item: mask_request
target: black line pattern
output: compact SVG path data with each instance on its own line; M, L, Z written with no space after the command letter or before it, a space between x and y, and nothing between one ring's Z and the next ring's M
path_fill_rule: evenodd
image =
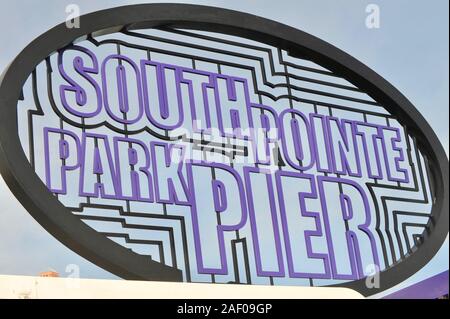
M165 28L154 30L156 35L146 32L126 30L98 38L89 35L85 43L95 47L114 45L119 54L123 48L145 51L148 57L155 54L190 60L194 69L201 62L217 66L219 73L225 69L238 69L249 74L254 94L261 104L264 100L276 102L287 100L291 108L298 107L296 103L313 106L316 111L321 108L332 114L333 110L355 114L367 120L368 116L384 119L388 126L398 120L385 111L383 106L339 75L331 72L298 56L294 57L279 49L256 44L237 38L213 36L207 33ZM406 138L408 160L413 177L411 185L385 185L376 180L365 183L373 199L376 221L375 229L381 247L384 268L388 268L415 250L432 221L429 217L433 198L430 177L427 171L427 160L418 149L415 139L408 134L407 128L403 126L403 133ZM156 247L160 262L182 269L186 281L195 281L192 260L194 254L190 251L188 221L185 216L168 211L167 205L162 205L161 212L153 213L134 211L130 208L130 202L126 201L125 206L112 204L94 203L92 198L86 197L84 202L66 206L83 221L121 224L121 231L100 231L107 238L123 240L129 247L140 245ZM148 127L133 131L126 126L121 129L104 122L93 125L83 122L79 123L66 117L58 108L53 92L54 72L50 56L42 67L33 71L31 78L31 99L25 90L23 103L27 105L27 121L28 145L22 145L27 151L31 165L37 170L36 163L37 143L34 136L35 130L34 119L47 116L43 110L43 87L47 88L45 101L60 120L61 128L66 126L89 130L104 126L114 132L127 136L146 132L158 139L168 141L182 141L192 144L193 149L200 151L206 156L213 153L221 154L228 158L232 167L237 157L248 156L247 146L237 145L231 138L222 144L205 140L202 135L199 140L182 136L171 136L165 131L156 131ZM253 283L255 275L250 268L252 256L249 247L250 238L242 236L237 230L230 244L232 255L234 283ZM399 203L423 205L416 211L402 210L390 208ZM157 232L167 234L170 256L166 255L165 241L152 236ZM287 169L276 145L275 153L279 169ZM143 230L149 236L145 239L135 238L132 234L132 230ZM130 223L129 218L140 218L146 220L145 224ZM161 226L155 221L171 222L175 226ZM104 215L100 212L116 212L118 216ZM211 275L210 282L216 282L219 276ZM176 242L177 235L183 240L180 246ZM239 257L244 261L244 265L238 264ZM274 278L269 278L269 283L274 284ZM314 281L310 279L307 284L314 285ZM222 60L216 56L228 56ZM221 214L217 214L219 225ZM241 277L240 273L245 273L245 278ZM216 173L212 170L213 179ZM391 193L396 195L386 196Z

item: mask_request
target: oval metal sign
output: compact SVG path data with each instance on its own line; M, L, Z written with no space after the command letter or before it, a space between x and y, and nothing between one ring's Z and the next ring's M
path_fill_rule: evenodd
M410 102L380 76L344 52L319 39L288 26L245 13L210 7L174 4L155 4L120 7L81 16L79 29L68 29L64 23L50 30L28 45L3 73L0 84L0 164L2 176L21 203L46 230L72 250L101 267L125 279L279 285L346 286L368 295L392 287L415 273L433 257L448 234L448 159L434 132ZM379 286L370 280L378 275Z

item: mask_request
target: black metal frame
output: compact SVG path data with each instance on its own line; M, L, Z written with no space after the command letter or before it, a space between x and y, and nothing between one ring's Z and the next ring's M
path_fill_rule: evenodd
M182 281L181 271L133 253L90 228L54 197L36 174L22 150L17 127L17 103L21 96L22 85L37 65L55 51L68 45L80 37L99 31L106 33L113 32L124 27L128 30L166 26L218 32L247 38L274 46L287 51L290 55L306 58L342 76L382 105L404 125L415 139L422 153L426 155L429 162L434 199L430 230L424 234L423 242L416 251L380 274L381 290L387 289L399 283L419 270L435 255L448 233L449 211L448 159L436 135L422 116L403 95L379 75L346 53L319 39L291 27L263 18L235 11L204 6L177 4L146 4L115 8L92 13L81 17L79 29L67 29L64 23L57 26L42 35L25 48L9 66L0 78L0 172L15 196L37 221L56 238L72 250L101 267L125 279L172 281ZM380 292L366 287L364 279L337 285L354 289L366 295Z

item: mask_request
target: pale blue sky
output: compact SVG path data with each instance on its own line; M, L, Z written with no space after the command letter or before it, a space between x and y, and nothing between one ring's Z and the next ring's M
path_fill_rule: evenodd
M433 127L448 155L449 133L449 88L448 0L423 1L399 0L347 0L343 1L327 0L280 0L276 1L236 0L210 1L171 1L217 6L251 13L282 22L312 34L346 51L382 75L408 97ZM112 276L73 253L42 229L21 206L1 179L0 184L0 273L32 275L51 267L64 274L66 265L77 264L81 267L81 277L108 278ZM55 25L65 21L65 6L74 2L80 6L82 14L106 8L135 3L160 2L156 1L79 1L44 0L38 1L17 0L0 3L0 26L3 30L0 34L0 72L33 39ZM417 279L448 269L448 240L439 255ZM368 3L378 4L381 11L381 29L369 29L365 27L366 7Z

